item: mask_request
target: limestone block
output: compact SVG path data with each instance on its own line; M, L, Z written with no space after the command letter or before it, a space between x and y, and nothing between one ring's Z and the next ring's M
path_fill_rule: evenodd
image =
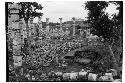
M64 73L63 75L63 79L64 81L68 81L70 78L70 73Z
M70 80L77 80L78 78L78 72L71 72L70 75Z
M117 70L113 69L111 69L107 72L111 72L113 76L117 76L118 75Z
M13 39L13 44L15 45L19 45L19 42L15 39Z
M14 49L13 52L14 55L20 55L21 54L21 50L17 49Z
M24 56L13 56L14 63L12 64L14 64L14 68L21 66L22 66L22 57Z
M97 74L89 73L88 78L89 81L96 81L97 79L98 74L97 76Z
M14 37L13 40L13 45L18 45L22 43L21 40L21 38L19 37Z
M12 4L8 4L8 9L21 9L21 5L14 3Z
M16 14L14 13L19 13L19 10L14 10L16 9L12 10L11 8L10 13Z
M86 79L87 73L86 71L81 71L77 74L79 74L79 77L84 79L85 77Z
M19 22L12 22L12 29L20 29L19 24Z
M64 74L61 72L56 72L56 74L55 72L56 76L62 76Z
M17 14L12 14L10 17L11 21L15 21L19 20L19 15Z
M21 50L21 45L13 45L13 50Z
M122 82L121 79L116 79L114 80L112 81L114 82Z
M100 79L97 80L102 81L113 81L114 80L112 74L113 73L105 73L105 75L98 78Z

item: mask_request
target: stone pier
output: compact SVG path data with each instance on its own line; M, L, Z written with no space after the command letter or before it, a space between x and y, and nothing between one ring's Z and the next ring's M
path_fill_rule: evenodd
M46 31L49 32L49 18L46 18Z
M59 18L60 22L60 30L62 30L62 18Z
M42 17L41 16L38 18L38 23L41 30L42 28L42 20L41 22Z
M42 18L41 15L38 19L39 31L39 38L41 42L42 40L42 36L43 30L41 18L42 20Z
M72 18L73 22L73 36L75 36L75 24L76 26L75 22L75 18L74 17Z

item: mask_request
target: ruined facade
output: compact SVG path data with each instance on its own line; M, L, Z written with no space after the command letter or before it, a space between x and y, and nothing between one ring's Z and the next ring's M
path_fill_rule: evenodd
M17 4L16 3L12 4L8 3L8 8L9 12L8 19L8 24L7 29L8 27L8 32L7 32L9 37L7 37L11 39L9 40L12 40L12 44L13 54L16 55L20 55L21 51L22 40L20 39L22 39L21 36L21 26L20 28L21 25L19 17L19 13L21 6L20 6Z

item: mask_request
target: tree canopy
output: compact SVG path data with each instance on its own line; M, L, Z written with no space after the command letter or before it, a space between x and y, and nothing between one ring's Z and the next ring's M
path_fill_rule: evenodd
M118 38L119 35L115 35L121 33L117 31L119 30L116 30L116 27L120 26L118 25L122 23L123 15L122 16L123 10L122 11L123 7L123 2L117 1L118 2L114 2L98 1L89 1L85 3L85 7L88 11L89 10L88 16L88 20L91 24L91 26L94 30L93 29L92 33L97 35L100 36L104 36L102 37L106 40L109 40L111 43L112 39L117 38ZM117 8L119 11L118 15L113 15L115 16L111 19L110 20L108 14L107 13L106 15L104 9L105 11L106 7L108 7L109 3L113 3L119 5ZM120 31L121 26L119 29Z
M36 11L38 10L42 10L43 6L42 8L41 4L39 4L36 2L20 2L17 4L21 5L22 9L21 7L20 13L20 17L23 18L24 18L24 19L27 23L29 19L31 17L39 17L43 15L43 13L39 12Z
M85 8L89 11L88 16L88 21L91 25L91 27L93 31L90 32L96 35L101 36L105 39L105 41L108 45L112 54L111 54L114 59L114 64L117 66L115 66L117 69L118 65L116 63L120 61L120 60L119 56L123 56L120 54L122 54L123 36L123 2L121 1L108 1L110 2L102 1L89 1L85 3ZM108 7L110 3L114 4L118 7L115 9L119 10L119 13L117 14L112 15L113 17L111 20L109 17L109 15L110 14L106 13L105 12L106 7Z

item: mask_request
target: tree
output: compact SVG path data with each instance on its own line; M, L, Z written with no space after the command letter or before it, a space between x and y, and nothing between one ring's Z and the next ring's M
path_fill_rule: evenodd
M116 8L120 11L119 12L117 16L115 16L115 20L116 19L119 21L117 22L121 24L122 22L123 24L123 1L110 1L110 2L115 4L119 6Z
M121 1L114 1L116 2L112 1L111 2L99 1L88 1L88 2L84 4L87 6L85 6L87 10L89 10L88 16L88 20L91 24L91 27L95 29L95 31L93 31L93 33L99 36L103 36L103 38L111 44L112 44L114 39L117 40L119 35L120 37L122 36L121 32L122 34L123 19L123 2ZM109 19L108 14L105 14L104 8L105 10L106 6L107 8L109 3L113 3L119 5L117 8L119 11L118 15L113 15L115 16L111 19ZM120 25L122 26L119 26Z
M43 15L43 13L39 12L36 11L38 10L42 10L43 6L42 8L41 4L39 4L36 2L20 2L17 4L21 5L20 18L24 18L24 19L26 22L27 23L30 17L39 17Z
M100 31L100 27L103 28L100 26L104 26L105 25L100 23L101 22L103 21L103 24L104 22L105 24L104 20L105 21L107 20L105 20L103 14L104 16L104 11L101 11L109 5L104 1L88 1L88 2L84 4L87 6L85 6L87 10L89 10L88 16L88 20L91 24L91 26L94 30L95 28L95 34L99 36L103 34L99 34L102 33ZM108 19L107 18L105 15L106 19Z
M117 9L118 11L119 9L119 11L118 15L114 15L113 19L115 23L113 24L115 24L114 31L115 35L114 33L114 39L115 43L114 41L115 47L116 45L118 50L114 50L115 54L119 57L115 57L118 59L118 63L119 61L122 62L119 60L122 60L123 52L123 1L111 1L111 3L116 4L118 6Z
M119 26L119 22L121 25L122 20L119 19L123 18L123 15L121 13L123 12L122 8L119 8L122 7L123 3L118 1L119 2L115 2L115 3L120 5L120 7L118 8L119 10L120 11L118 16L116 15L114 15L113 19L109 19L108 14L105 14L104 9L109 6L107 5L112 2L98 1L89 1L84 4L87 6L85 6L88 11L89 9L88 18L89 23L90 21L91 27L95 30L91 32L99 36L102 36L109 45L108 45L112 54L112 56L116 64L116 57L115 59L114 54L112 48L115 42L115 40L119 39L118 38L118 35L116 35L120 33L118 30L120 30L121 26L119 29L117 27ZM112 3L114 3L113 1Z
M29 26L28 26L28 20L30 19L30 17L39 17L43 15L43 13L40 12L37 12L37 10L42 10L43 7L41 5L41 4L39 4L37 2L20 2L18 4L21 5L21 9L20 9L20 18L24 18L25 22L26 22L26 29L27 29L27 39L28 39L27 43L28 42L28 47L29 47L29 44L31 44L29 43L30 40L29 40ZM28 48L29 49L29 48Z
M17 4L21 5L20 16L20 18L24 18L25 21L27 25L27 29L28 29L28 21L30 17L39 17L43 15L43 13L39 12L36 11L38 10L42 10L43 6L42 8L41 4L39 4L36 2L20 2ZM27 31L28 31L29 30L27 30Z

